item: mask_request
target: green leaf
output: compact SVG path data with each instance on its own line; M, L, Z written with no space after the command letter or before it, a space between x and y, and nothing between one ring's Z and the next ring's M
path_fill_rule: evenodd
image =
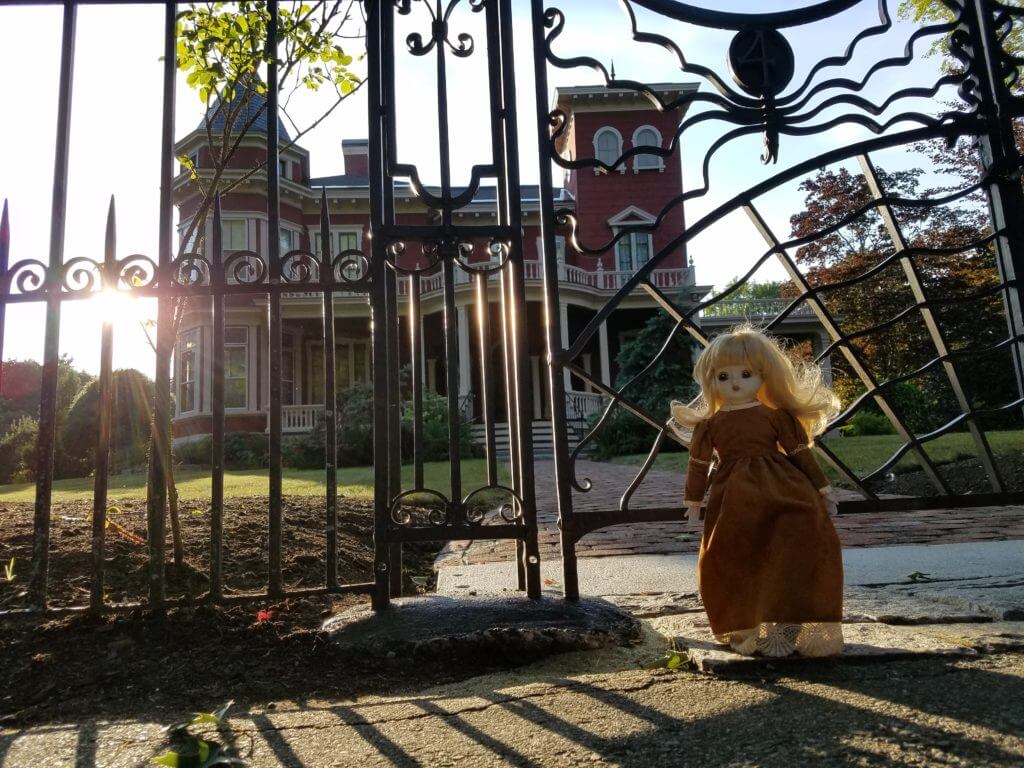
M683 662L682 657L678 654L672 654L667 661L665 665L667 669L674 669L680 666Z
M176 752L168 751L157 757L152 758L152 762L159 764L176 768L179 764L179 756Z

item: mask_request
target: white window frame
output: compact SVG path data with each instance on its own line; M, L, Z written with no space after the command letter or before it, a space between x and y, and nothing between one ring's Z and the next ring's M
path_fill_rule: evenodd
M345 235L355 235L355 246L353 250L362 251L363 229L360 225L348 225L346 226L331 227L330 234L333 249L332 258L338 255L343 250L351 249L340 249L340 236ZM315 228L313 236L314 253L317 257L321 256L322 251L319 228ZM346 277L351 280L357 279L359 275L359 267L351 264L346 270Z
M350 225L346 226L331 227L330 232L331 241L334 248L332 255L336 256L342 249L338 248L340 235L354 234L356 242L355 249L360 251L362 247L363 231L363 227L356 225ZM313 251L315 255L320 256L322 251L319 227L316 227L313 231Z
M615 128L611 126L603 126L596 131L593 137L594 158L600 160L599 142L602 135L606 134L610 134L614 136L616 140L616 159L622 156L623 150L623 139L621 133ZM625 173L625 163L621 163L615 168L620 173ZM594 167L594 174L599 175L605 171L600 167Z
M197 227L193 232L191 240L188 243L183 252L188 253L194 251L197 240L198 241L202 227ZM179 224L179 245L185 245L184 238L185 233L188 229L192 222L188 221Z
M292 181L291 175L292 161L289 159L279 157L278 161L279 163L279 180Z
M299 392L297 387L299 367L298 360L299 346L295 344L294 336L289 336L289 343L282 346L282 367L281 372L282 394L282 406L296 405L299 398ZM286 355L291 357L291 377L286 377L286 367L284 363Z
M248 410L250 390L249 381L251 369L250 364L250 346L251 334L248 326L240 325L225 326L225 340L223 354L223 360L225 364L224 378L225 386L225 411L232 411L236 412ZM234 349L240 348L244 350L244 371L242 375L229 377L227 367L227 353L229 348ZM227 405L227 382L236 380L244 381L244 392L242 405ZM244 342L227 342L228 331L240 329L246 333Z
M290 244L288 249L280 248L280 256L292 250L296 249L296 243L299 242L301 233L296 229L279 224L279 241L282 234L288 233ZM284 244L279 244L279 246Z
M559 264L565 264L566 256L566 241L564 236L556 235L555 238L556 262ZM538 260L541 260L543 252L543 238L538 236L536 239Z
M371 338L337 338L335 345L335 358L337 367L337 360L340 356L339 351L344 347L348 366L348 381L344 382L336 380L335 384L338 392L348 389L358 383L372 383L371 364ZM317 394L314 389L316 383L314 365L318 363L322 368L323 362L323 341L311 341L306 343L306 363L304 372L310 385L310 400L314 400L318 394L326 401L326 392ZM363 378L361 382L356 380L355 367L355 348L357 344L363 345ZM325 389L326 377L322 370L321 375L321 384Z
M202 374L199 370L202 358L201 351L202 343L201 328L193 328L179 333L176 354L176 406L179 415L198 413L201 408L199 396L199 385ZM185 357L186 353L195 355L195 361L191 368L193 378L185 379ZM192 400L192 408L184 408L186 398L182 395L190 383L193 387ZM194 338L193 346L187 347L188 342Z
M628 237L618 242L615 247L614 260L615 271L621 272L619 248L623 242L628 242L630 251L630 266L629 272L634 272L644 263L654 257L653 240L653 232L631 232ZM652 224L656 221L656 217L635 206L629 206L607 221L615 236L623 229L646 224ZM637 263L637 245L642 238L646 240L648 259L641 263Z
M663 139L659 130L655 127L651 125L641 125L634 132L632 138L632 144L634 148L640 146L653 146L662 147L663 143ZM642 170L657 170L662 173L665 167L664 158L659 155L645 154L638 154L633 157L633 169L634 173L638 173ZM645 130L652 131L656 138L656 144L651 145L647 144L642 145L638 143L638 138L640 133ZM641 161L648 164L641 166Z
M222 241L222 247L224 254L228 254L244 250L253 250L250 246L251 241L250 232L250 223L249 219L242 217L228 217L222 219L221 225L222 225L221 237ZM224 236L224 227L229 224L236 224L242 223L245 234L245 242L244 246L240 248L234 247L229 247Z

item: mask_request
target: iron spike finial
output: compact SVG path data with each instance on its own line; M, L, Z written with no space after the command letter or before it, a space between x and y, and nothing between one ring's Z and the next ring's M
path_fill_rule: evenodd
M616 76L614 64L614 59L611 59L610 74L610 78L613 82L616 78Z
M116 218L115 199L113 194L111 194L109 203L106 223L105 240L105 252L104 256L105 266L109 268L115 262L116 238ZM108 275L109 279L113 280L113 275ZM107 287L117 287L116 284Z
M0 249L5 249L0 252L6 254L6 249L9 245L10 237L10 232L8 206L8 199L5 198L3 203L2 214L0 214Z

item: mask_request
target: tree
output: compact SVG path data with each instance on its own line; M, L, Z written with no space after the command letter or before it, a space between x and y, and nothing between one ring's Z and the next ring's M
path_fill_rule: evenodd
M33 421L38 419L41 393L42 366L33 360L8 360L3 362L2 390L0 390L0 436L8 433L15 425L27 418ZM62 355L58 362L57 400L55 409L58 432L74 399L83 386L92 380L91 375L74 367L73 358ZM62 447L59 441L55 447L55 460L59 465ZM23 475L25 480L34 479L34 464ZM23 439L27 428L22 424L20 433Z
M873 327L898 315L915 303L902 267L896 260L881 268L881 262L894 254L895 248L876 209L871 209L835 232L816 238L796 251L796 258L811 285L823 289L819 294L846 334L866 331L852 343L880 382L917 370L938 354L920 313L913 310L888 330L870 331ZM980 199L969 197L954 203L929 207L896 207L895 214L906 241L912 248L953 249L950 253L934 252L914 253L914 260L927 296L931 300L978 294L994 287L999 282L991 243L965 247L983 240L989 232L987 215ZM790 218L793 238L809 237L836 224L873 199L862 175L826 169L800 184L806 193L805 210ZM1004 338L1007 332L998 296L936 307L935 314L951 349L988 346ZM990 358L957 366L969 399L978 407L993 407L1014 399L1015 386L1011 364L1000 355L995 362ZM921 416L918 429L933 429L952 418L959 410L942 368L910 380L922 401L913 407ZM949 189L921 189L922 169L894 172L878 171L886 193L909 198L933 198ZM833 355L836 391L847 404L864 389L841 358ZM880 269L864 282L832 289L826 287L862 275L875 267Z
M619 369L615 384L620 390L650 366L649 370L625 392L627 398L660 422L668 420L670 403L674 400L689 401L697 394L697 387L693 379L692 361L694 342L684 330L678 330L669 342L669 336L676 324L670 316L659 312L647 321L636 338L622 347L616 359ZM619 455L646 452L651 448L655 432L637 417L620 407L616 407L592 443L592 453L599 459ZM667 340L668 346L663 355L651 365ZM675 444L671 441L664 443L667 449Z
M235 3L216 2L193 6L179 15L177 55L179 69L188 74L186 80L206 107L204 122L209 160L200 171L187 156L178 159L188 171L201 198L195 214L182 236L181 254L192 242L202 243L203 224L218 193L225 195L265 168L266 159L251 160L241 175L225 178L225 169L240 167L236 160L243 139L265 115L267 88L263 69L268 60L265 49L269 16L264 0ZM353 63L364 58L363 52L354 57L345 51L341 41L364 37L347 34L353 8L363 7L352 0L323 0L319 2L283 4L278 13L278 73L280 114L291 124L294 134L281 148L287 149L319 124L362 85L363 80L352 68ZM331 89L333 98L313 121L301 126L291 117L290 106L293 95L301 91L318 92Z
M922 25L940 24L954 21L955 13L941 0L901 0L897 13L900 18ZM1007 33L1002 42L1004 49L1014 55L1019 55L1024 49L1024 31L1019 22L1012 21L1007 28ZM950 37L947 35L933 42L930 54L941 54L944 58L944 68L948 70L959 70L962 64L950 54L948 43ZM1024 7L1022 0L1001 0L1003 5L1014 7Z
M151 419L151 405L153 394L153 382L139 371L133 369L115 370L112 375L110 469L115 472L145 463L147 456L147 444ZM60 433L64 459L62 474L66 477L80 477L94 472L96 440L99 430L99 381L92 381L80 391L69 411Z
M188 223L181 235L178 256L203 249L205 224L217 196L227 194L266 168L267 158L252 160L240 153L244 138L267 113L266 42L270 17L265 0L243 0L237 3L215 2L192 4L178 16L176 55L178 68L187 74L186 81L205 105L206 160L200 169L186 156L178 159L190 174L197 200ZM352 56L345 51L343 41L363 38L362 33L349 35L346 25L352 20L352 11L363 7L354 0L323 0L309 3L282 3L278 11L277 46L279 112L293 127L294 135L280 147L285 150L325 119L364 82L351 66L365 55ZM331 102L312 122L299 127L288 109L296 92L316 92L329 89L334 93ZM178 532L177 495L171 463L166 466L168 510L171 520L176 565L182 565L182 548ZM183 298L172 305L170 333L176 338L189 301ZM172 454L168 444L163 451L151 450L151 462ZM225 175L228 168L243 170L240 174Z
M754 299L776 299L782 296L784 281L768 281L762 282L748 281L727 296L727 300ZM728 283L725 290L730 289L740 281L740 276L734 276Z

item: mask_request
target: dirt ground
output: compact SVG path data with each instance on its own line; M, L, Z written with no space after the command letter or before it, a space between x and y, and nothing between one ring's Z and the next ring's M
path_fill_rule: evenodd
M987 475L979 459L970 458L938 466L939 473L955 494L980 493L990 493L992 489ZM877 482L872 488L877 492L901 495L920 496L937 495L937 490L923 470L896 475L893 480ZM1017 452L996 455L997 467L1001 474L1007 491L1019 492L1024 490L1024 453Z
M208 707L228 690L236 700L262 700L327 692L393 689L397 674L358 668L358 660L338 659L318 631L325 615L369 602L363 595L248 602L224 607L198 606L173 610L157 623L140 610L99 616L77 614L44 621L26 618L0 620L0 725L59 721L86 713L125 713L146 704L156 696L167 707ZM49 601L55 608L88 604L90 567L91 503L54 504L52 519ZM267 564L266 499L252 498L228 500L224 515L224 570L227 593L265 590ZM106 548L106 595L111 602L132 602L145 599L147 560L144 502L138 501L112 508ZM313 587L324 583L325 540L322 504L308 497L294 497L284 502L283 574L289 588ZM0 570L0 611L25 606L32 537L32 504L0 504L0 561L14 560L14 578L8 582ZM367 502L347 500L339 503L338 571L341 584L372 580L372 508ZM167 566L167 596L200 596L208 589L209 512L185 505L181 515L186 567ZM430 543L404 547L405 595L432 587L432 562L440 544Z

